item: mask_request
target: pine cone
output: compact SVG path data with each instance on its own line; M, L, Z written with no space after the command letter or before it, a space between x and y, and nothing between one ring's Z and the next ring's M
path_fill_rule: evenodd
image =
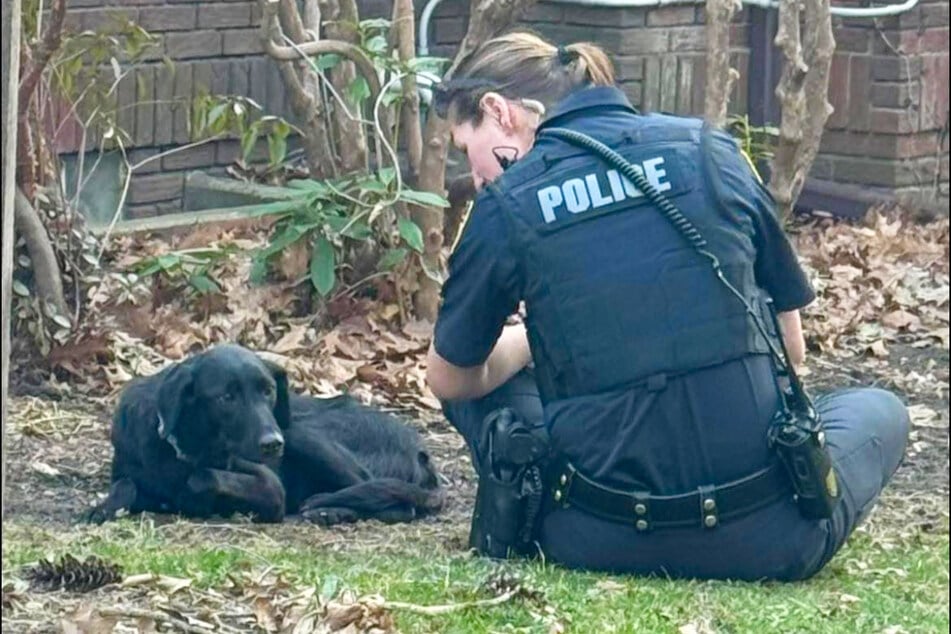
M38 565L27 571L27 577L31 583L31 589L36 589L49 591L60 590L80 593L89 592L105 585L118 582L122 580L121 567L116 564L109 564L97 557L90 557L81 562L68 554L56 561L41 560Z
M529 587L521 577L517 574L506 572L505 570L499 569L489 576L483 584L484 589L497 596L500 596L510 592L519 598L531 601L539 601L543 600L543 595L539 590Z

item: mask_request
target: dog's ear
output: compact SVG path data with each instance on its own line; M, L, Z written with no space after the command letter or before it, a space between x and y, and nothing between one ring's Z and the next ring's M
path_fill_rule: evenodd
M291 418L289 400L290 397L288 380L286 371L279 365L273 362L261 359L265 366L271 373L276 383L276 400L273 412L277 423L280 429L287 429L290 425Z
M159 386L157 396L157 405L159 417L159 425L158 429L160 437L165 440L172 439L173 444L181 421L194 404L194 373L190 363L184 362L172 366L162 380Z

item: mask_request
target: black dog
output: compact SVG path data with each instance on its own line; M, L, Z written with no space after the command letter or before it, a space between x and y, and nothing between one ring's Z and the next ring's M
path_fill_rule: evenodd
M281 522L286 514L298 513L322 525L372 518L390 522L407 521L438 509L443 501L436 474L417 432L391 416L362 405L347 397L317 399L290 394L285 370L238 345L222 345L174 365L150 377L134 380L123 392L112 424L112 443L115 449L110 495L87 515L94 523L113 519L119 510L177 513L192 517L246 513L263 522Z

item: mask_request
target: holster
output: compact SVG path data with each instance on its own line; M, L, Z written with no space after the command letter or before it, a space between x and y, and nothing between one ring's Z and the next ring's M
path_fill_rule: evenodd
M548 435L544 427L530 428L513 409L505 408L492 412L483 423L478 489L468 544L481 555L499 559L532 555L541 518L541 506L545 495L543 474L549 453Z

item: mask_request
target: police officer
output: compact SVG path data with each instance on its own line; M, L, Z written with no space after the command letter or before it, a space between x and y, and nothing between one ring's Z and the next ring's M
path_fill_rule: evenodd
M513 33L490 40L472 54L440 88L435 108L450 121L454 145L467 155L479 194L453 254L428 362L428 383L481 466L487 453L483 423L498 408L511 408L529 424L547 428L552 453L572 466L554 485L557 500L544 516L535 539L548 560L578 568L680 577L795 580L812 576L826 564L873 505L901 461L909 428L907 410L895 395L875 388L838 391L816 400L842 496L829 520L804 518L766 435L781 402L775 357L743 304L724 289L710 268L645 194L597 155L545 133L557 127L583 133L615 149L688 218L704 238L731 284L764 315L771 299L791 362L801 364L805 351L799 313L815 296L775 213L772 198L729 136L690 118L637 113L614 83L612 65L602 50L586 42L559 48L530 33ZM523 301L526 325L505 325Z

